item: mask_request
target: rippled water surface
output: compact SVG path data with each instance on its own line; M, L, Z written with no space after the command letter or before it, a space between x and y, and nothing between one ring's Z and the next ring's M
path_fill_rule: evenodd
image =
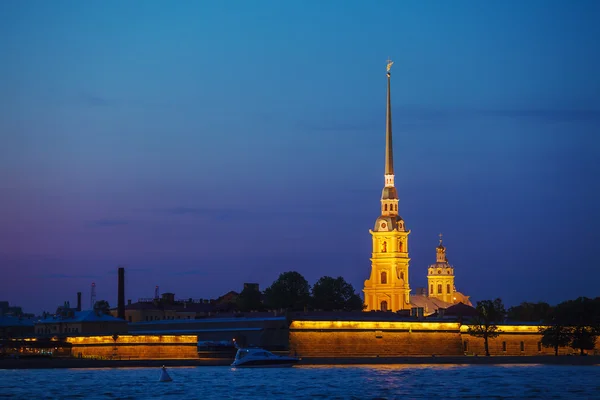
M130 399L172 399L227 398L250 399L272 398L283 399L299 398L354 399L414 399L431 398L450 399L487 398L510 399L522 398L545 399L600 399L600 366L501 365L433 365L429 366L401 365L363 366L297 366L293 368L247 369L235 369L224 367L168 368L174 382L165 383L157 382L161 371L157 368L73 369L27 370L0 370L0 398L38 399L73 398L105 399L109 398Z

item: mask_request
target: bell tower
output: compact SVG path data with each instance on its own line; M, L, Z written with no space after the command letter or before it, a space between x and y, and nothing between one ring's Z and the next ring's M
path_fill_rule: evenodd
M449 263L446 256L446 249L442 243L442 234L440 234L439 244L436 248L436 263L430 265L428 269L428 297L438 299L448 303L455 303L456 297L456 292L454 280L454 269Z
M394 312L399 310L410 309L410 289L408 275L409 260L408 253L408 237L410 231L406 230L403 219L398 215L398 206L399 200L395 186L394 177L392 135L391 96L390 84L391 76L390 70L393 62L388 59L387 68L387 97L385 162L384 185L381 198L381 213L375 223L374 229L369 231L372 236L371 274L369 279L365 281L363 289L366 307L366 311L378 310Z

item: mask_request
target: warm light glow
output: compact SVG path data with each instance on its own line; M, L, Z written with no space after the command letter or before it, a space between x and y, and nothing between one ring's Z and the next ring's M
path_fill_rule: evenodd
M116 342L120 344L133 343L139 344L162 343L168 344L175 343L197 343L197 336L193 335L134 335L118 335ZM64 340L75 345L80 344L111 344L116 343L112 336L79 336L77 337L69 337Z
M290 330L330 330L345 329L368 330L428 330L432 331L445 330L454 330L458 332L461 328L459 322L430 322L394 321L291 321Z
M532 333L539 334L539 330L540 326L534 325L497 325L498 329L501 333ZM463 325L460 327L461 333L467 333L469 325Z

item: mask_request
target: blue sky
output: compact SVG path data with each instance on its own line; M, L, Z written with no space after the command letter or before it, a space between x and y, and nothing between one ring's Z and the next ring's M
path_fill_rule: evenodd
M251 280L266 288L283 271L298 270L313 284L321 275L343 276L360 291L370 272L370 229L379 213L379 198L383 183L385 116L385 61L391 56L395 167L401 214L412 232L409 241L411 287L425 286L427 265L434 262L438 233L443 232L450 262L456 266L456 288L478 300L501 296L507 304L542 300L555 303L582 295L597 296L598 191L600 178L600 96L599 3L595 1L550 1L519 2L435 1L362 2L354 1L253 2L73 1L6 1L0 3L0 265L7 279L0 279L0 296L35 312L51 310L81 290L86 305L91 282L96 282L98 297L116 303L116 265L126 265L127 298L152 297L155 284L184 298L214 298Z

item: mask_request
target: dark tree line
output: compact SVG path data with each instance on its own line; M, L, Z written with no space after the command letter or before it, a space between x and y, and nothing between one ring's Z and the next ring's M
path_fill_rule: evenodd
M247 287L240 293L236 305L240 311L246 311L270 309L282 309L296 311L308 309L329 311L338 310L350 311L363 310L364 306L361 297L355 293L353 286L345 281L343 277L334 278L326 276L321 277L312 288L304 277L296 271L289 271L281 274L263 293L252 287Z
M569 346L580 351L583 356L585 351L594 349L597 337L600 336L600 297L593 299L581 297L580 298L563 302L554 307L545 302L532 303L524 302L518 306L510 307L507 312L500 299L493 300L484 300L477 303L477 315L469 322L468 333L474 336L483 338L484 342L486 355L489 356L488 339L497 337L501 333L497 327L506 319L519 322L530 322L540 324L541 342L544 347L552 347L555 351L555 355L558 355L559 348Z
M546 347L552 347L555 351L555 355L558 355L559 348L569 346L580 351L581 356L585 350L590 350L594 349L597 337L600 335L600 296L594 299L590 299L585 297L580 298L563 302L552 308L542 322L544 325L539 328L542 335L542 345Z

